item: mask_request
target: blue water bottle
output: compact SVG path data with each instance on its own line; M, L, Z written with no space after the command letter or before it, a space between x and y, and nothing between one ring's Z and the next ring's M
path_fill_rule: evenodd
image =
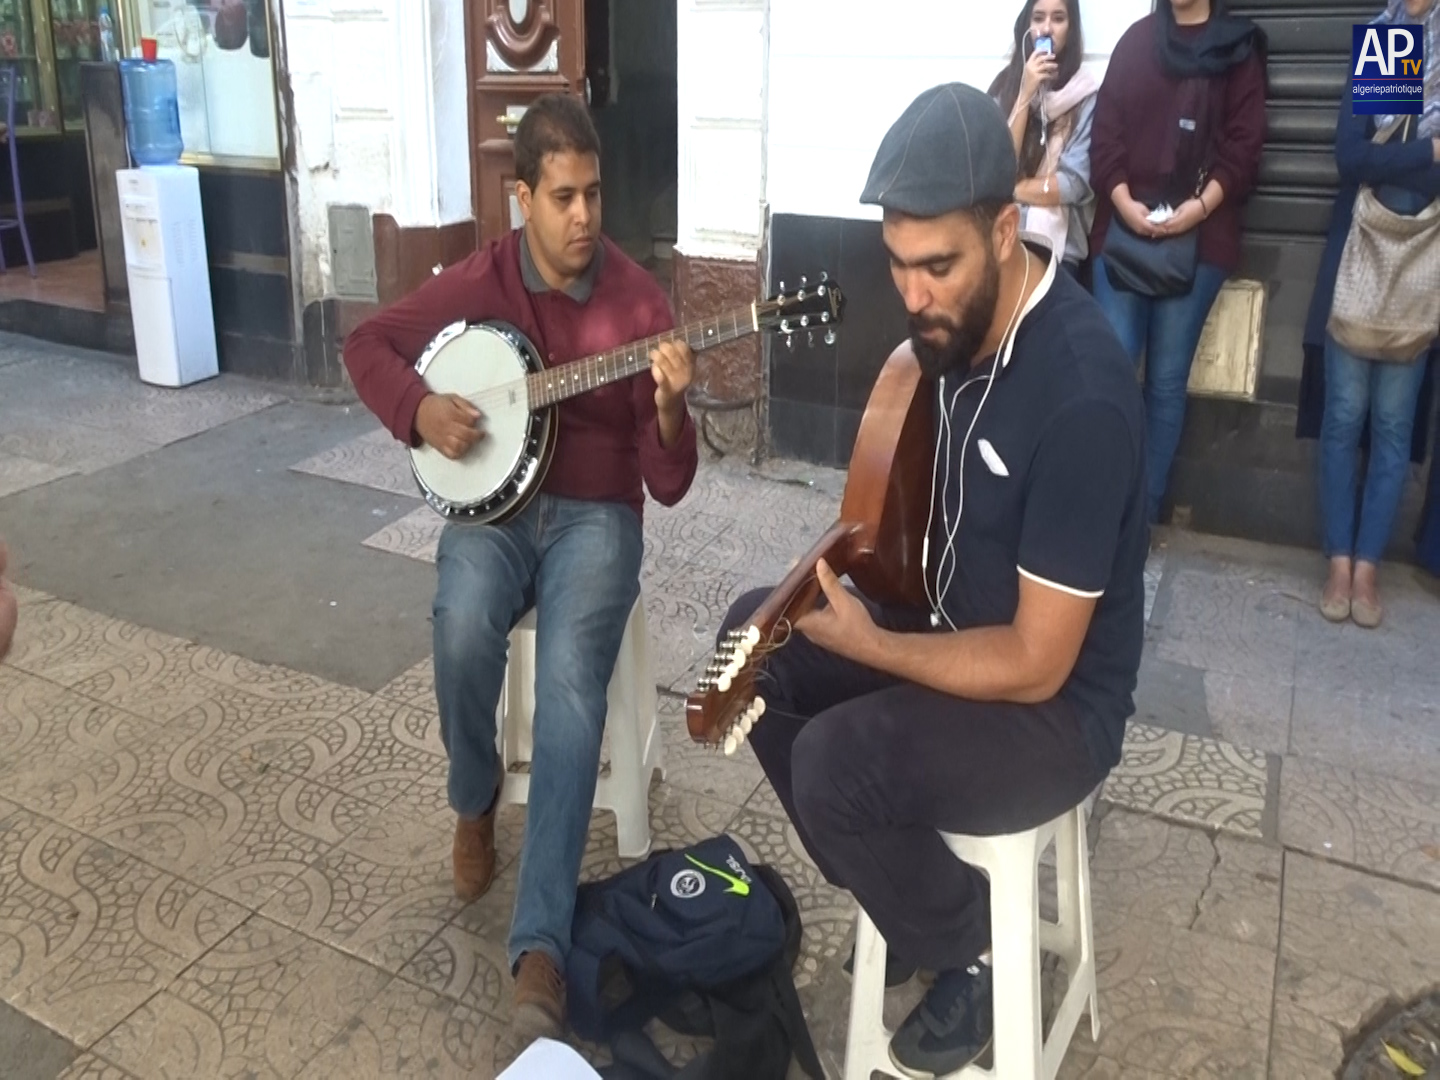
M137 165L169 165L178 162L183 151L179 114L176 71L173 62L167 59L132 59L120 60L128 147L132 158Z

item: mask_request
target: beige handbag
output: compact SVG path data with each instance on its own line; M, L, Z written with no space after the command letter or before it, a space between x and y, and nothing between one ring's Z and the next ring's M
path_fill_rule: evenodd
M1369 185L1359 187L1353 220L1341 257L1327 330L1342 347L1359 358L1393 362L1415 362L1440 336L1440 198L1413 216L1398 214L1382 205ZM1385 143L1401 125L1397 123L1376 134L1374 142Z

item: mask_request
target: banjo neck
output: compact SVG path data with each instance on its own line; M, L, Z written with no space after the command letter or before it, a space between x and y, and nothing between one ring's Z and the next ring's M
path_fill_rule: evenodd
M635 376L651 367L649 352L658 345L673 341L683 341L696 353L734 341L761 330L758 306L753 303L716 317L702 320L593 356L529 374L526 379L531 404L533 408L546 407L604 385Z

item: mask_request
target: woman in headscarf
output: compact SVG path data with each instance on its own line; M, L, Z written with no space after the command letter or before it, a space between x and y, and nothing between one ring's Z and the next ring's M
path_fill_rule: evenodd
M1440 0L1392 0L1376 24L1419 23L1426 27L1424 96L1421 116L1355 115L1348 85L1341 103L1335 150L1341 183L1307 321L1298 436L1320 439L1319 466L1322 541L1330 571L1320 599L1320 611L1330 621L1352 620L1362 627L1378 627L1383 615L1377 587L1378 568L1391 537L1410 461L1424 461L1433 372L1440 352L1434 344L1409 362L1385 362L1352 354L1327 331L1340 263L1350 235L1359 188L1368 185L1382 205L1397 214L1415 215L1440 195ZM1357 500L1358 460L1367 433L1369 456L1362 500ZM1377 133L1388 131L1387 142L1374 142Z
M1157 522L1184 421L1190 368L1205 322L1223 284L1240 263L1241 211L1255 182L1266 133L1266 39L1253 22L1227 14L1223 0L1158 0L1155 12L1133 23L1116 45L1098 96L1091 149L1092 183L1098 197L1091 242L1094 259L1094 295L1138 366L1144 356L1147 415L1147 510L1152 523ZM1170 280L1136 281L1136 273L1122 277L1106 250L1112 231L1129 252L1172 252L1186 245L1175 240L1195 234L1194 250L1165 265ZM1157 221L1151 215L1164 205L1174 213Z
M994 79L988 92L1008 118L1019 165L1015 197L1022 207L1022 229L1044 236L1073 276L1089 254L1088 236L1094 215L1094 194L1090 184L1090 147L1092 122L1098 83L1081 65L1085 54L1080 0L1025 0L1014 25L1014 49L1009 63Z

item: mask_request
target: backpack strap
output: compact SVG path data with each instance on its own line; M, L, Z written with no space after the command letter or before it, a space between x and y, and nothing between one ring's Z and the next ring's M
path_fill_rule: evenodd
M785 1027L792 1052L806 1074L816 1080L826 1080L825 1073L819 1061L790 970L778 966L772 979L781 1007L781 1020Z
M681 1071L664 1057L648 1034L642 1028L617 1032L609 1042L614 1064L598 1071L603 1080L676 1080Z

